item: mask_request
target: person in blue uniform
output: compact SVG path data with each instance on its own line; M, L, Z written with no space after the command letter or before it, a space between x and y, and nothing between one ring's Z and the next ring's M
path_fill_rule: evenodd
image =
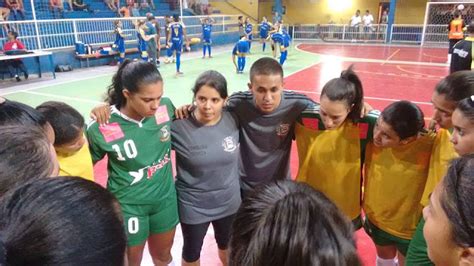
M272 28L271 24L270 24L265 16L264 16L260 25L260 40L262 44L262 51L265 52L266 46L266 41L268 37L270 29Z
M116 38L112 47L115 50L119 52L119 57L118 62L121 63L124 61L125 55L125 46L124 39L126 36L123 32L122 28L123 26L121 21L117 19L114 23L115 28L113 33L114 33Z
M246 60L246 56L249 52L250 47L249 46L249 41L248 41L246 36L245 35L241 37L241 38L235 45L233 49L232 54L233 62L236 68L236 72L242 74L245 67ZM236 60L236 56L237 58L237 63Z
M206 54L206 50L208 50L208 54L210 59L211 57L211 48L212 42L211 38L213 23L216 21L210 17L208 17L201 20L202 28L202 34L203 54L203 59L205 58Z
M171 43L168 43L168 46L171 47L171 51L176 54L176 75L178 76L184 73L180 71L181 61L181 54L183 49L183 45L186 41L186 49L189 50L189 44L187 41L186 31L184 23L180 19L178 15L173 15L173 22L169 26L169 38L168 38Z
M250 53L251 45L252 39L253 41L253 36L252 34L253 30L253 26L250 21L250 18L247 17L245 21L245 34L247 38L247 40L249 44L249 49L248 53Z

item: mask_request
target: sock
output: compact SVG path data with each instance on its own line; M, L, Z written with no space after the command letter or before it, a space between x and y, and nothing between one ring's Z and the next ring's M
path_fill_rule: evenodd
M241 57L238 57L237 64L237 71L239 71L240 73L241 68L242 60L241 62Z
M383 259L377 256L376 259L376 266L398 266L398 263L396 263L396 257L392 259Z
M211 55L211 46L209 43L208 48L209 58Z
M242 57L242 67L241 69L242 73L245 67L246 61L246 57Z
M207 45L203 45L203 57L205 57L206 53Z
M283 65L286 60L288 51L283 51L282 53L281 51L280 61L280 65Z
M262 46L263 48L263 52L265 52L266 46L266 42L264 42Z
M451 63L452 54L448 54L448 58L447 63Z
M251 49L251 40L248 40L249 46L249 53Z
M123 57L119 57L118 61L120 64L123 63L124 59Z
M167 51L167 56L169 59L172 55L172 51L171 48L168 48Z
M177 53L176 56L176 66L177 72L180 72L180 67L181 63L180 59L181 57L181 53Z

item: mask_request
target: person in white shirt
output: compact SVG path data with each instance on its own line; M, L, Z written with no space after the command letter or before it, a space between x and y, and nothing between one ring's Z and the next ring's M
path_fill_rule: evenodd
M362 19L360 15L360 10L357 10L354 16L351 17L350 22L350 32L354 32L353 33L351 37L353 42L357 38L359 31L360 33L360 28L362 21Z
M364 27L365 38L366 40L370 38L371 34L374 30L372 24L374 20L373 16L371 15L369 10L366 10L365 14L362 18L363 23Z

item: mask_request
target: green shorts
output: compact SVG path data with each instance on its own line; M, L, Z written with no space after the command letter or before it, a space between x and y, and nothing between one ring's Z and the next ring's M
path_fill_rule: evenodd
M122 210L128 242L128 246L134 246L142 244L146 241L151 234L157 234L167 232L175 228L179 221L176 196L173 192L173 195L155 204L145 204L141 205L133 204L120 204Z
M383 246L387 246L391 245L396 246L397 250L402 254L406 256L409 244L410 244L410 240L405 239L395 236L384 231L379 228L372 223L366 217L364 224L364 229L366 232L372 239L376 245Z
M414 235L410 243L407 254L406 258L405 265L410 266L435 266L430 260L428 256L427 249L427 244L423 234L423 228L425 223L425 219L421 218Z

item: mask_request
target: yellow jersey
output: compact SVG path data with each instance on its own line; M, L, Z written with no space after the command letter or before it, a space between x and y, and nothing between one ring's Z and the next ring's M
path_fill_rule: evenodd
M410 239L414 233L421 216L422 208L419 203L425 186L428 174L430 158L435 140L435 134L430 133L421 136L414 141L403 146L392 148L380 148L371 143L367 145L364 176L365 180L363 208L368 219L376 226L382 230L397 237L405 239Z
M436 186L446 174L450 161L458 156L454 149L453 145L450 141L451 135L449 131L445 129L440 129L437 134L433 148L431 156L428 176L427 180L422 196L421 200L421 204L423 207L428 205L429 201L429 196L434 190Z
M365 143L372 138L372 131L380 112L374 111L358 123L353 123L349 121L344 122L339 128L331 130L325 130L320 118L318 110L313 114L302 112L302 123L296 123L295 131L299 160L299 169L296 180L300 182L304 182L323 193L336 204L339 208L349 219L353 220L360 216L361 206L360 202L361 196L361 167L363 160L361 156L365 150Z
M89 146L87 142L86 142L81 149L77 152L70 156L65 156L58 154L57 155L60 170L59 173L60 176L78 176L91 181L94 181L93 166L91 155L89 151Z

